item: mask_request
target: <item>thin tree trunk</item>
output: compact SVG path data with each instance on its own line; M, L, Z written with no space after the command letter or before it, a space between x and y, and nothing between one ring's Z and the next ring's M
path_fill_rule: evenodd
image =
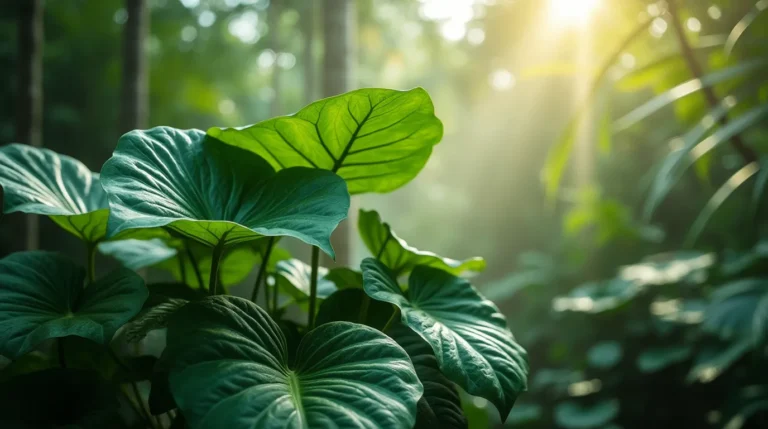
M313 50L315 34L315 12L314 1L307 1L305 4L305 11L302 17L302 31L304 39L303 66L304 64L304 87L305 105L315 101L316 83L316 70Z
M38 147L42 146L43 88L42 81L44 35L43 18L43 0L26 0L19 3L18 30L18 95L16 111L16 141ZM37 216L29 215L26 218L25 238L27 250L33 250L39 248L39 221Z
M323 21L324 56L323 67L322 93L323 97L329 97L349 91L353 86L353 80L354 66L356 62L356 48L355 43L356 37L355 0L324 0L322 13ZM349 266L351 258L351 235L355 221L356 210L352 205L348 220L341 223L332 237L332 241L336 254L336 263Z
M269 44L270 48L276 55L275 62L272 67L271 84L273 91L273 97L270 106L270 113L272 117L282 114L281 100L280 81L281 74L277 59L282 49L279 25L281 10L280 0L271 0L267 15Z
M122 76L121 111L119 125L120 132L124 133L134 129L146 128L148 120L148 87L147 58L144 52L144 46L149 30L149 14L145 0L126 0L125 4L128 16L124 29L123 40L123 59Z

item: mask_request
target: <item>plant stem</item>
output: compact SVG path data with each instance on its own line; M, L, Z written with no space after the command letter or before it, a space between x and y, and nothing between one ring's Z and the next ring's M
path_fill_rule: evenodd
M211 296L217 295L218 291L217 292L219 280L218 272L221 259L224 251L225 245L225 235L214 248L212 252L211 268L209 280L209 291Z
M700 80L704 74L701 66L696 59L694 52L687 38L680 18L677 0L667 0L668 12L671 18L672 23L682 54L693 77ZM731 139L731 144L741 157L746 165L751 163L757 161L758 157L752 149L746 145L737 133ZM703 86L702 91L708 104L713 108L717 107L720 103L711 86ZM719 121L722 126L728 125L728 120L727 115L723 115Z
M56 340L57 344L57 351L60 367L66 369L67 367L65 354L64 347L64 338L66 337L61 337Z
M182 283L186 285L188 284L187 280L186 265L184 261L184 259L181 255L177 255L176 259L178 263L178 267L180 271L181 279Z
M260 265L256 280L252 291L251 298L252 303L256 303L257 297L258 292L267 270L268 265L270 256L275 243L275 237L270 237ZM265 299L265 306L268 305Z
M195 257L188 243L186 240L184 245L187 256L189 259L198 282L200 289L204 289L205 286L203 280L200 270Z
M96 276L95 269L95 260L97 247L97 243L89 242L86 247L87 253L87 276L88 284L92 284L95 280Z
M309 303L308 326L310 330L314 328L314 321L316 309L317 288L319 257L319 248L314 245L312 249L311 264L310 291Z
M399 307L395 306L393 313L389 319L386 323L381 332L386 333L387 331L391 326L398 318L400 314L400 310Z
M143 404L143 400L138 388L138 386L135 381L131 381L130 384L138 406L138 410L133 405L129 398L126 397L134 410L145 422L147 426L154 428L155 426L152 422L150 413L145 408ZM105 345L109 355L117 365L121 367L125 371L129 373L132 371L116 354L109 344Z
M275 314L277 313L278 305L278 283L276 280L273 287L272 296L272 313Z

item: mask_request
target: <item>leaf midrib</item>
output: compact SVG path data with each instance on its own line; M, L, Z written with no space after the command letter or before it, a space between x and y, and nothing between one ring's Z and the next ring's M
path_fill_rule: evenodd
M289 370L286 374L287 379L292 398L293 398L299 419L299 427L304 427L304 423L307 422L305 413L301 397L301 390L300 381L296 372Z

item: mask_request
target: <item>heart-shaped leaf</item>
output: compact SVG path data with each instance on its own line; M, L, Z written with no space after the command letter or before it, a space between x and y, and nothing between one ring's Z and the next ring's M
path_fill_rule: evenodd
M429 429L433 428L450 429L464 429L468 427L468 422L462 410L460 397L453 383L440 372L439 365L430 345L408 327L398 323L387 332L409 355L419 378L424 387L424 395L419 401L416 429Z
M336 322L323 325L306 334L298 347L295 362L289 364L285 337L280 329L263 310L245 299L227 296L218 296L185 305L171 320L168 329L168 346L162 358L171 368L170 383L175 400L192 428L365 428L411 428L415 422L416 404L423 392L407 353L392 340L376 330L362 325L345 322Z
M263 157L276 169L299 166L323 169L336 172L347 181L350 193L389 192L402 186L414 178L425 165L432 151L432 147L440 141L443 131L442 123L435 117L433 104L428 94L421 87L407 91L399 91L384 89L361 89L312 103L291 116L279 117L241 128L212 128L208 130L209 135L229 144L252 151Z
M476 257L461 261L442 257L433 253L419 250L408 245L406 241L397 236L387 223L382 222L381 218L376 211L359 210L358 229L363 241L371 253L398 276L408 273L417 265L431 266L458 275L466 271L481 271L485 269L486 263L482 258Z
M43 215L47 215L61 227L84 241L97 242L105 237L109 211L107 197L99 182L99 175L92 172L78 160L49 150L21 144L10 144L0 148L0 182L5 192L3 209L5 213L20 212Z
M498 409L502 418L506 418L518 395L527 389L528 362L525 350L515 342L513 335L507 328L505 318L494 304L482 297L468 281L432 267L417 266L410 275L407 296L403 293L387 267L373 258L366 258L361 265L364 278L364 290L371 298L391 303L400 308L403 322L430 344L442 371L447 377L473 395L480 396L492 402Z
M117 330L139 312L148 294L142 278L132 271L124 268L115 271L84 288L85 271L64 257L51 252L33 251L12 254L0 260L0 347L0 353L13 359L18 358L46 339L69 336L79 336L103 344L111 340Z
M295 299L302 299L310 295L311 271L311 266L298 259L290 259L277 262L276 271L278 276L277 280L281 290L288 292ZM325 278L329 271L326 267L318 267L317 292L317 297L323 299L329 296L337 290L335 283Z
M108 226L108 235L113 236L125 230L159 227L164 227L209 246L225 246L252 240L265 236L290 236L320 248L333 257L329 235L348 214L349 197L344 180L331 172L305 168L289 168L276 173L268 163L253 153L212 140L199 130L180 130L167 127L158 127L145 131L135 130L122 136L114 153L102 168L102 183L109 197L111 211Z

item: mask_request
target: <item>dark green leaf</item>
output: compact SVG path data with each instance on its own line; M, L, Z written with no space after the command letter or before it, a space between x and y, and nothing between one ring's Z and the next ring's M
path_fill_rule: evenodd
M16 377L0 385L0 428L27 429L73 427L87 429L120 428L124 427L118 412L119 405L115 389L103 381L94 371L56 368Z
M518 395L526 390L528 369L527 355L524 349L516 343L512 334L507 328L505 318L494 304L482 297L468 281L432 267L417 266L410 275L407 298L403 293L387 267L373 258L366 258L362 264L365 291L371 298L391 303L400 308L403 322L430 344L444 374L471 394L485 398L496 406L502 418L506 418Z
M393 313L394 308L391 304L370 299L362 289L345 289L335 292L322 302L319 308L316 320L316 326L336 321L345 321L363 324L381 330L385 327Z
M109 211L107 197L99 182L99 175L90 171L85 165L73 158L48 150L20 144L10 144L0 148L0 182L5 192L4 213L20 212L50 216L59 226L83 240L91 242L99 241L105 237Z
M709 347L700 352L696 358L694 364L687 376L686 381L690 383L696 382L709 383L718 377L738 360L751 350L753 346L751 339L747 339L734 342L729 342L718 345L714 347Z
M152 375L150 379L151 385L148 401L149 410L152 415L159 415L178 408L171 392L169 380L169 372L161 370L156 370Z
M415 422L417 402L423 390L408 356L396 343L381 333L364 325L342 322L324 324L306 334L299 345L295 362L289 365L286 341L281 330L264 311L249 301L237 297L217 296L188 304L171 319L168 330L168 345L162 359L171 365L170 385L175 399L192 428L337 428L397 428L412 427Z
M329 236L339 222L347 216L349 197L344 181L333 173L316 169L296 168L283 170L276 174L268 163L253 153L214 141L198 130L181 130L165 127L158 127L145 131L132 131L122 136L113 155L102 168L102 183L109 196L111 211L108 226L108 235L113 236L125 230L163 227L210 246L222 243L229 245L257 239L264 236L290 236L319 247L333 257Z
M0 317L0 353L12 358L18 358L46 339L62 337L73 335L89 339L101 344L109 342L118 328L138 313L147 297L148 293L140 276L126 268L116 270L83 289L85 271L64 257L50 252L35 251L12 254L0 260Z
M704 317L703 329L716 334L725 340L737 340L750 339L758 341L765 335L764 331L768 318L768 278L748 278L738 280L719 287L711 296L711 302L705 312Z
M425 90L417 88L409 91L399 91L383 89L361 89L312 103L293 115L275 118L242 128L212 128L208 130L209 135L229 144L252 151L266 159L276 170L297 166L310 167L334 171L348 182L350 194L370 192L389 192L402 186L414 178L425 165L435 144L442 138L443 125L435 116L432 102Z
M467 271L481 271L485 269L486 263L482 258L477 257L460 261L442 257L433 253L419 250L410 246L393 232L389 225L383 222L376 211L359 210L358 227L360 236L372 255L381 261L397 275L407 274L417 265L424 265L434 267L457 275Z
M409 355L419 378L424 387L424 393L420 401L415 429L429 429L434 428L449 429L468 428L468 423L463 413L459 396L454 384L440 372L439 365L430 345L408 327L398 323L387 332Z
M363 280L361 272L345 267L337 267L329 270L327 274L325 274L324 278L334 283L338 289L358 288L362 289Z

